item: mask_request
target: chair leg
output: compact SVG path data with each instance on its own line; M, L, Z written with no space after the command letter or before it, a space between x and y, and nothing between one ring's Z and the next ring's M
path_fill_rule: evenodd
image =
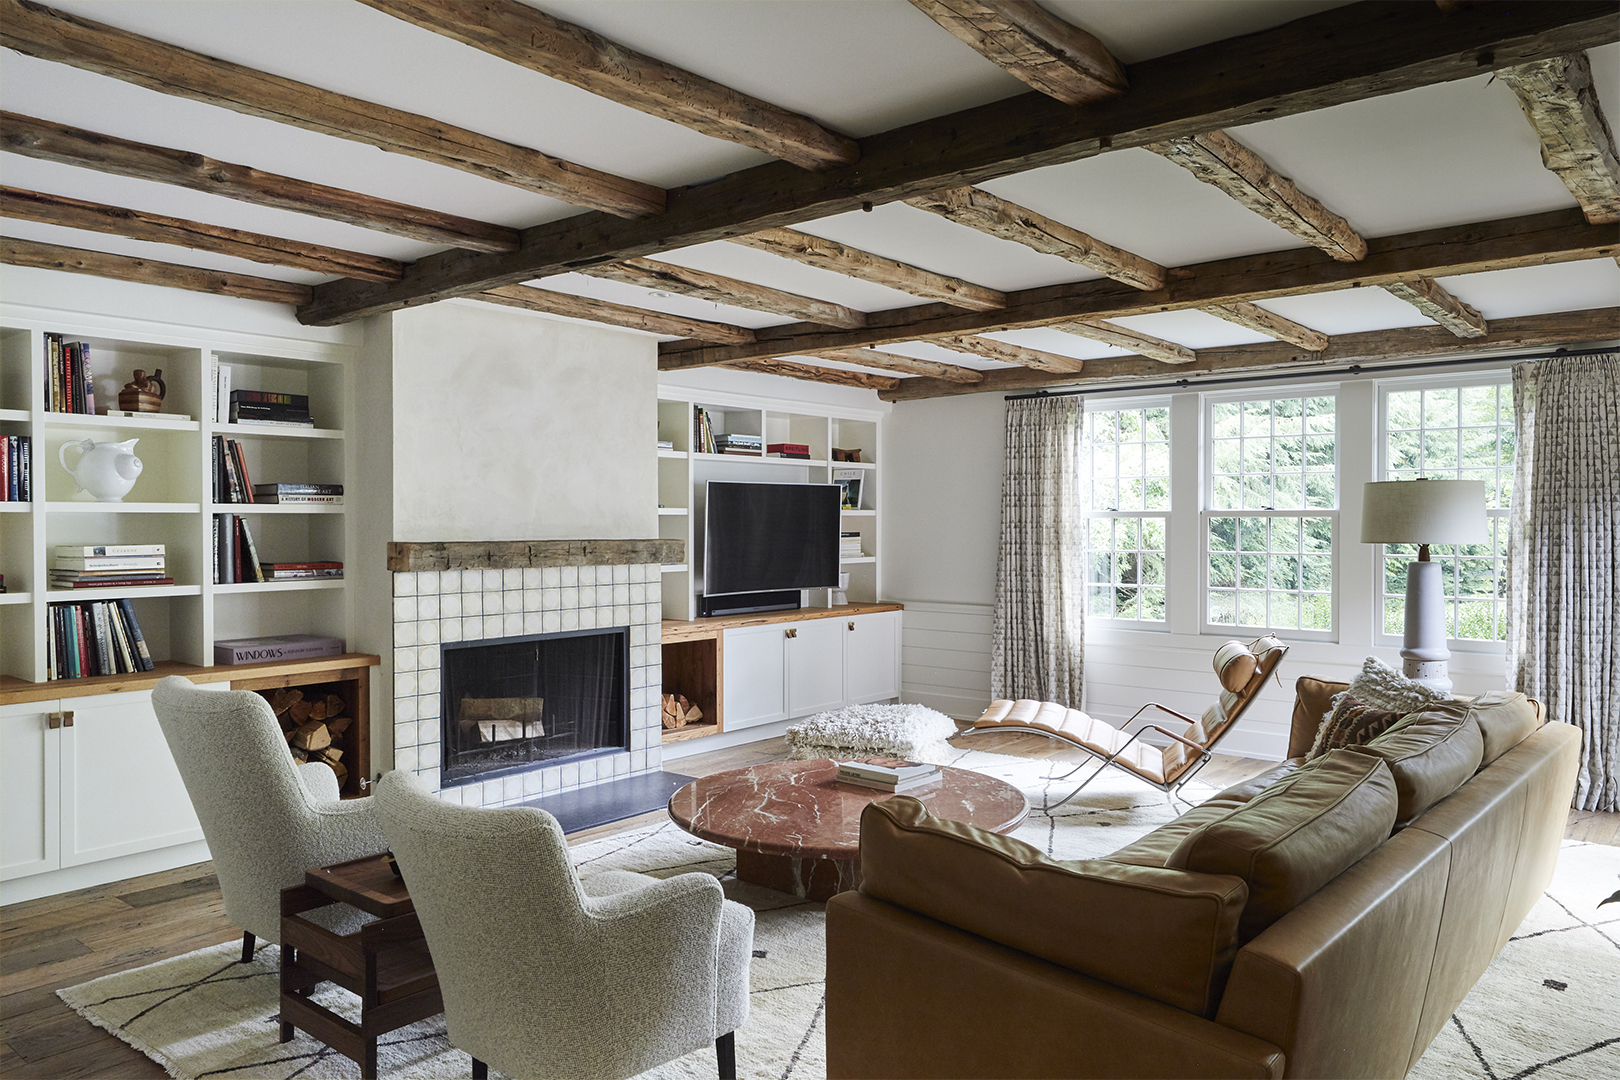
M1087 785L1098 777L1107 766L1108 762L1102 762L1076 789L1063 799L1045 809L1053 810L1075 798Z
M735 1032L729 1032L717 1038L715 1042L718 1062L718 1072L719 1080L737 1080L734 1037Z
M253 958L255 942L255 935L250 932L243 932L243 944L241 960L242 963L250 962Z
M487 1080L488 1074L488 1065L476 1058L472 1058L472 1080Z

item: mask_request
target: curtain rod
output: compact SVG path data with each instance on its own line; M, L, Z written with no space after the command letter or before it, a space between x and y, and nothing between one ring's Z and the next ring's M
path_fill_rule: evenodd
M1054 391L1041 390L1022 394L1009 394L1004 396L1005 401L1025 400L1046 397L1063 397L1118 390L1157 390L1247 384L1349 375L1496 363L1507 361L1516 362L1612 353L1616 347L1575 350L1560 349L1547 353L1426 361L1370 367L1355 363L1341 369L1295 371L1219 379L1181 379L1171 382L1144 384L1126 382L1104 387Z

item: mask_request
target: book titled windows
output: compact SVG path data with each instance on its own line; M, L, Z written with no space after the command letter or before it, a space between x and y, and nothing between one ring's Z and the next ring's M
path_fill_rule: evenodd
M113 600L49 605L47 642L47 679L55 680L153 671L155 666L130 599Z

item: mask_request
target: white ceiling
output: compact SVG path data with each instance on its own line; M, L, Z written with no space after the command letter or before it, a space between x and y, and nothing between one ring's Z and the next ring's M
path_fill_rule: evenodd
M55 0L60 9L245 65L458 125L602 170L665 186L697 182L768 160L764 155L606 101L347 0ZM529 0L532 5L642 51L857 136L1025 92L1026 88L901 0ZM1369 237L1573 207L1573 197L1540 163L1537 141L1505 85L1482 76L1235 129L1234 135ZM0 51L0 101L8 110L507 226L525 227L579 212L559 201L441 166L147 90L68 67ZM1169 267L1299 246L1304 243L1149 151L1127 150L986 182L986 189ZM406 260L437 250L429 244L183 189L0 154L4 184ZM1088 270L901 204L804 223L804 231L1003 291L1097 277ZM1301 0L1047 0L1046 7L1097 35L1126 63L1283 23L1338 3ZM1611 259L1442 279L1447 288L1491 319L1620 304L1620 270ZM670 261L868 310L917 305L919 299L731 244L714 242L659 256ZM1415 309L1375 288L1269 301L1263 306L1329 334L1428 324ZM7 235L304 283L321 276L178 248L8 219ZM546 280L546 287L669 313L757 327L786 323L785 318L570 274ZM1197 348L1267 340L1199 311L1122 318L1122 324ZM994 335L1037 348L1088 358L1125 352L1048 329ZM1590 53L1601 99L1611 118L1620 117L1620 44ZM987 368L1004 366L918 343L891 351Z

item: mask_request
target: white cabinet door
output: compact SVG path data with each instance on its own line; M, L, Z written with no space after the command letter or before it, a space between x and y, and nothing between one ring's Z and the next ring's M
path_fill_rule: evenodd
M837 624L843 630L847 697L850 704L858 704L884 700L898 696L900 692L900 641L901 611L888 611L858 615Z
M784 627L778 623L760 626L723 630L723 722L725 730L737 730L786 718Z
M62 710L73 713L73 725L62 729L62 866L77 865L203 839L200 827L153 710L150 690L62 700Z
M50 701L0 707L0 871L8 880L60 868L60 732L50 727L49 716L57 710L58 702Z
M844 631L840 619L824 618L793 624L786 629L788 716L798 718L821 710L837 708L844 704Z

